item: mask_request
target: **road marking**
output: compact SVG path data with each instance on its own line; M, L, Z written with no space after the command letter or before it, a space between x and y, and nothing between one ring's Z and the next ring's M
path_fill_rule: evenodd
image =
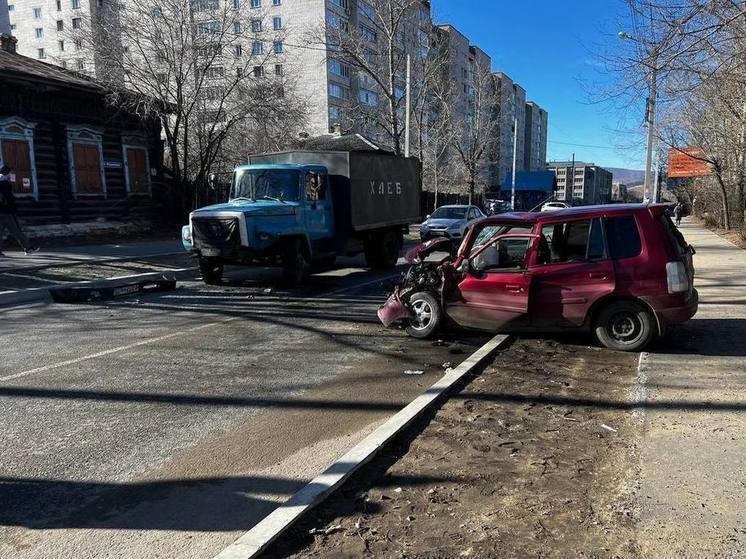
M16 373L8 376L0 377L0 381L6 381L15 379L36 373L43 372L105 356L170 339L216 326L222 325L239 319L241 317L233 317L224 320L201 325L165 335L148 339L103 351L56 363Z
M130 344L64 361L35 368L5 376L0 378L0 382L16 379L37 373L44 372L117 353L166 340L186 334L221 325L237 320L242 317L232 317L225 320L214 322L175 332L154 338L151 338ZM324 296L334 295L358 289L397 277L399 275L392 275L386 277L323 293ZM311 300L315 297L309 297Z

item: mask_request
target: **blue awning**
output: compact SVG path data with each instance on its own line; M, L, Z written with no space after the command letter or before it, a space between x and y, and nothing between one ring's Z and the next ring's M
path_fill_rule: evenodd
M549 193L553 192L555 188L555 175L553 171L520 171L516 173L516 191L539 191ZM512 190L512 173L508 173L506 179L503 183L502 190Z

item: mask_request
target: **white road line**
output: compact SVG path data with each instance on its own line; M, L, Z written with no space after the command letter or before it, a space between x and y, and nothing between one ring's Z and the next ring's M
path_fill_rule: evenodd
M87 355L61 362L47 365L5 376L0 378L0 382L5 381L12 380L33 374L47 371L113 354L169 339L204 329L228 323L239 319L241 317L233 317L224 320L201 325L162 336L139 341L134 343ZM397 277L399 275L393 275L339 289L322 294L325 296L342 293L358 289Z
M225 320L209 323L161 336L144 340L126 345L64 361L16 373L8 376L0 377L0 381L6 381L15 379L36 373L43 372L101 357L170 339L212 327L222 325L236 320L240 317L232 317Z

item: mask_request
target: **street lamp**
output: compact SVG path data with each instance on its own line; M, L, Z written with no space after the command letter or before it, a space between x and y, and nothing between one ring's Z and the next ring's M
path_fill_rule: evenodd
M647 193L651 192L651 186L653 191L653 201L657 202L659 198L657 179L654 184L652 179L653 171L653 155L654 141L655 111L657 91L657 57L658 59L657 48L646 58L652 62L646 63L642 63L650 68L649 91L646 107L647 146L644 188ZM620 31L617 36L622 40L628 40L635 41L634 38L624 31Z

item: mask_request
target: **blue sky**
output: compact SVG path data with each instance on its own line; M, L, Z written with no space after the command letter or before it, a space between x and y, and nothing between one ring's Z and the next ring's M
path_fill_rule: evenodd
M452 23L475 44L492 56L493 69L503 71L527 90L527 96L549 112L548 159L566 159L574 152L577 159L611 167L644 168L644 140L642 136L620 140L619 124L624 117L633 122L641 121L642 115L619 114L608 106L589 103L588 88L591 82L608 81L594 55L597 49L615 45L620 40L614 36L624 18L624 0L433 0L433 15L436 23Z

